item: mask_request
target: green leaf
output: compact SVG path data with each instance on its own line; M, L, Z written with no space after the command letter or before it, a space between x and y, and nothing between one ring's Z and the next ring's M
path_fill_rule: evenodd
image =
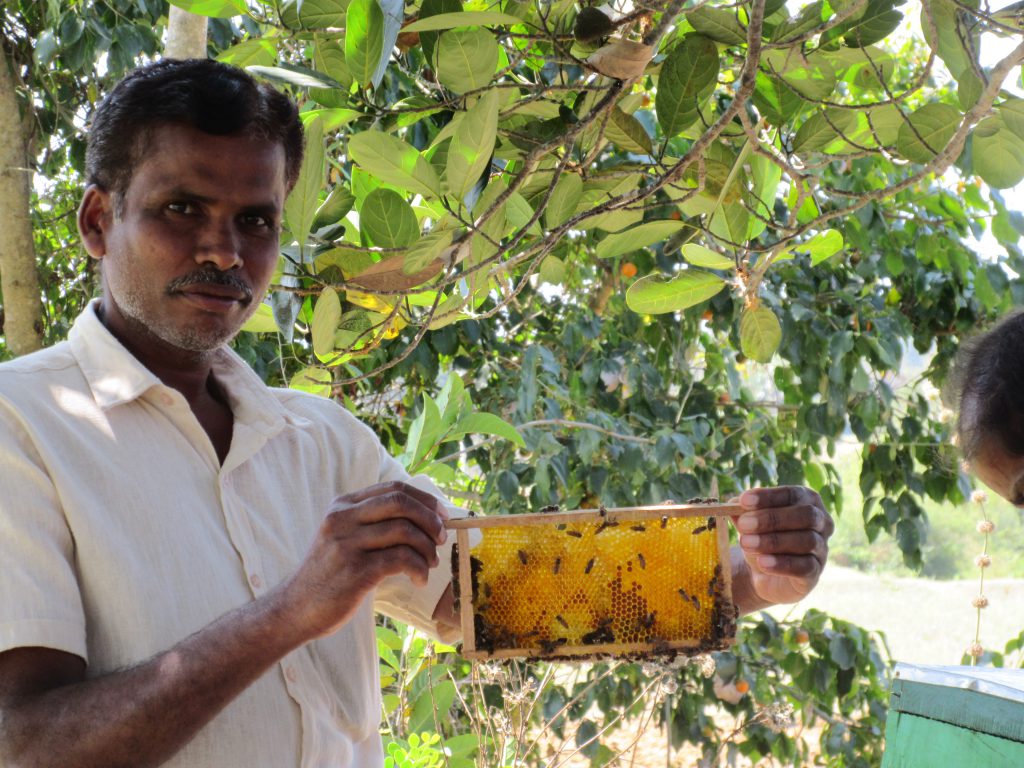
M450 193L461 201L476 184L484 172L489 167L496 139L499 107L499 93L495 90L489 90L465 113L456 130L448 150L445 176Z
M499 53L499 47L492 33L483 29L452 30L442 33L438 39L434 54L433 62L436 75L439 82L454 92L459 94L484 87L491 81L497 68Z
M333 354L335 334L342 316L342 310L339 296L333 288L328 287L322 290L314 307L311 328L311 334L314 354L322 361Z
M842 26L843 39L846 45L853 47L864 47L882 41L897 28L903 17L902 13L893 9L894 3L890 0L869 0L863 14L857 19Z
M419 273L440 257L443 252L451 245L454 233L452 230L435 230L419 238L411 247L404 259L403 268L404 273L411 275Z
M371 83L384 49L384 14L377 0L351 0L346 15L345 54L346 62L356 82L364 86Z
M656 114L662 129L667 137L675 136L695 121L698 116L698 97L703 91L717 82L720 64L717 46L710 38L698 34L688 36L668 54L663 64L658 80L658 88L655 99Z
M300 245L304 243L308 236L318 207L319 194L325 180L325 161L322 122L315 118L305 129L305 149L299 177L294 188L285 201L284 215L289 231Z
M722 278L712 273L694 269L686 269L669 280L660 274L653 274L637 280L628 289L626 295L626 305L635 312L642 314L658 314L682 310L698 304L712 297L721 291L727 285Z
M904 157L914 163L925 164L931 161L938 153L944 149L959 125L962 115L957 109L947 104L933 103L924 106L912 113L899 129L896 146L897 151Z
M391 189L379 188L369 193L364 200L359 213L360 229L368 238L372 245L385 248L401 248L409 246L419 238L420 231L416 216L411 207L401 195Z
M268 67L273 66L277 59L277 53L276 48L271 40L267 38L252 38L239 43L223 51L217 56L217 60L241 68L246 68L250 66L263 66Z
M567 275L567 270L564 262L556 256L550 254L543 259L538 270L538 275L541 281L553 285L559 285L565 282Z
M283 65L271 66L251 65L246 68L249 72L277 82L303 87L340 88L340 84L327 76L307 68L294 65L281 64Z
M798 152L827 152L830 148L839 149L846 145L844 137L856 127L857 113L850 110L835 108L828 108L821 112L815 112L803 123L793 139L793 151Z
M714 269L734 269L736 265L734 260L701 245L693 243L682 245L681 252L685 260L692 265L702 267Z
M322 227L340 222L354 206L355 199L348 187L339 183L329 194L327 198L317 210L311 227L314 231Z
M447 13L457 13L462 12L462 5L460 0L423 0L420 9L420 20ZM440 35L436 32L425 31L420 33L420 44L426 61L433 62L436 43Z
M170 0L170 4L197 15L218 18L229 18L241 15L248 15L247 3L243 0Z
M596 246L595 257L603 259L611 258L634 251L660 241L664 240L688 225L681 221L671 220L656 220L641 224L630 229L609 235Z
M347 0L289 0L281 5L280 16L282 24L289 29L317 29L340 28L345 26L346 20Z
M955 0L923 0L920 27L928 44L934 49L949 71L954 74L973 71L972 58L977 66L976 53L979 49L980 25L968 14L963 12L961 4Z
M786 124L799 113L805 104L801 96L797 93L780 78L759 71L756 79L753 100L759 111L772 125L781 126Z
M1024 144L1021 134L1016 133L1007 126L1002 113L984 120L975 127L973 135L973 149L972 158L973 172L978 175L992 188L1003 189L1015 186L1024 178Z
M406 445L402 458L410 472L415 472L417 467L428 455L436 450L441 428L441 413L436 403L429 395L423 394L423 410L410 426Z
M741 25L734 10L730 9L709 7L705 5L693 11L686 13L686 18L697 32L715 41L729 45L744 44L747 38L745 30Z
M349 139L349 151L352 157L363 169L383 182L433 198L439 197L440 182L432 166L414 148L397 137L378 131L365 131L352 135Z
M797 48L779 50L769 50L764 54L763 63L788 86L805 98L817 101L827 100L835 91L837 83L835 72L827 57L822 54L813 54L806 56Z
M454 29L458 27L508 25L523 24L523 20L515 16L495 11L459 11L461 12L443 13L420 19L402 28L405 33Z
M816 265L829 258L840 251L844 245L844 239L842 233L834 229L829 229L815 235L804 243L794 246L794 250L809 254L812 266Z
M770 361L778 347L781 340L781 326L777 317L769 308L762 306L743 310L740 321L740 343L743 354L750 359L759 362L766 363Z
M261 302L257 307L254 313L246 322L240 330L253 333L272 333L277 332L278 328L273 313L273 309L267 304Z
M606 127L605 135L616 146L628 152L634 152L649 155L653 153L653 145L650 137L639 120L616 106L612 111Z
M583 189L583 181L579 175L569 172L562 172L544 208L544 221L547 228L552 229L560 225L574 215Z
M330 371L320 367L307 367L296 373L289 382L289 388L308 392L325 397L331 397L333 377Z
M447 714L455 700L456 688L453 681L446 679L440 679L427 686L419 695L413 703L408 723L409 733L418 733L422 731L435 731L435 714L441 722L447 722Z
M484 434L496 436L510 441L522 448L526 448L525 441L515 427L494 414L482 412L475 412L460 418L446 438L446 441L456 440L467 434Z

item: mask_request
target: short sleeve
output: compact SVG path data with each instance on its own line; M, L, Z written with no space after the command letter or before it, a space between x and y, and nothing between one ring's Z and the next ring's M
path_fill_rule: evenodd
M74 542L52 481L35 447L28 428L8 402L0 398L0 652L20 647L47 647L87 658L85 618L74 562Z
M437 604L451 582L451 555L455 537L451 534L445 543L438 548L439 564L430 570L427 584L422 587L417 587L407 575L401 574L387 578L378 586L375 596L375 607L382 613L405 623L413 625L433 636L446 642L453 642L459 639L460 633L451 627L439 625L432 617ZM423 475L410 476L401 464L388 454L379 441L375 440L380 452L380 473L377 482L402 481L436 496L444 503L451 518L464 517L467 512L451 504L429 478Z

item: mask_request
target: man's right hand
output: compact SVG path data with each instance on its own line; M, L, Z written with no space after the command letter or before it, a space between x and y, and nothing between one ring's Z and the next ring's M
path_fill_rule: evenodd
M442 503L435 496L402 482L390 482L372 486L337 498L328 511L309 552L296 572L280 586L281 608L297 626L310 633L311 637L331 634L350 619L364 598L389 576L404 572L416 584L425 585L430 569L438 565L437 547L447 538L444 523L448 516Z

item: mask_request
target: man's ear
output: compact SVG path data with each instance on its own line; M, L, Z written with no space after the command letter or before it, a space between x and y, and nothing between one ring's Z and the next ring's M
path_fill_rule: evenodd
M107 253L106 242L114 216L114 194L94 184L90 184L85 191L77 215L77 223L81 240L86 250L93 258L100 259Z

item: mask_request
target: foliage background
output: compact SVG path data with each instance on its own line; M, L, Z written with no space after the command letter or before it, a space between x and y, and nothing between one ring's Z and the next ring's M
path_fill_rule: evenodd
M606 6L604 19L569 1L468 2L179 0L178 6L210 17L208 53L272 80L301 101L309 139L303 175L288 204L276 292L235 347L270 384L308 388L334 396L369 422L412 470L428 472L464 504L485 511L646 503L779 483L809 484L846 520L859 519L868 542L889 541L909 568L942 571L940 551L927 560L930 503L963 503L970 489L950 440L949 417L922 384L940 388L960 338L1020 302L1022 214L1009 209L999 191L1024 178L1024 103L1001 87L1020 78L1019 18L984 6L933 0L917 10L890 0L809 3L669 3ZM799 763L819 752L834 765L876 765L884 716L884 658L868 633L820 614L795 625L759 618L707 679L696 666L680 669L598 665L571 684L541 666L482 672L400 627L381 627L382 661L396 765L431 764L438 744L410 738L421 730L441 731L452 764L514 765L528 733L565 730L598 765L611 759L598 726L619 717L669 720L672 739L700 744L709 763L733 753ZM84 125L107 87L137 61L157 56L168 7L163 2L24 1L3 6L3 45L24 123L36 261L43 301L43 344L59 340L94 289L90 265L77 244L73 214L81 189ZM805 724L825 723L818 745L774 731L770 705L788 701ZM844 494L836 444L859 441L859 499ZM915 387L896 386L911 348L928 360ZM996 36L1016 44L1003 61L983 65L978 52ZM712 717L718 706L737 716L742 733L731 733ZM920 15L922 33L908 36L897 29L907 15ZM728 705L728 686L750 680L751 692ZM979 236L999 243L984 259L976 251Z

